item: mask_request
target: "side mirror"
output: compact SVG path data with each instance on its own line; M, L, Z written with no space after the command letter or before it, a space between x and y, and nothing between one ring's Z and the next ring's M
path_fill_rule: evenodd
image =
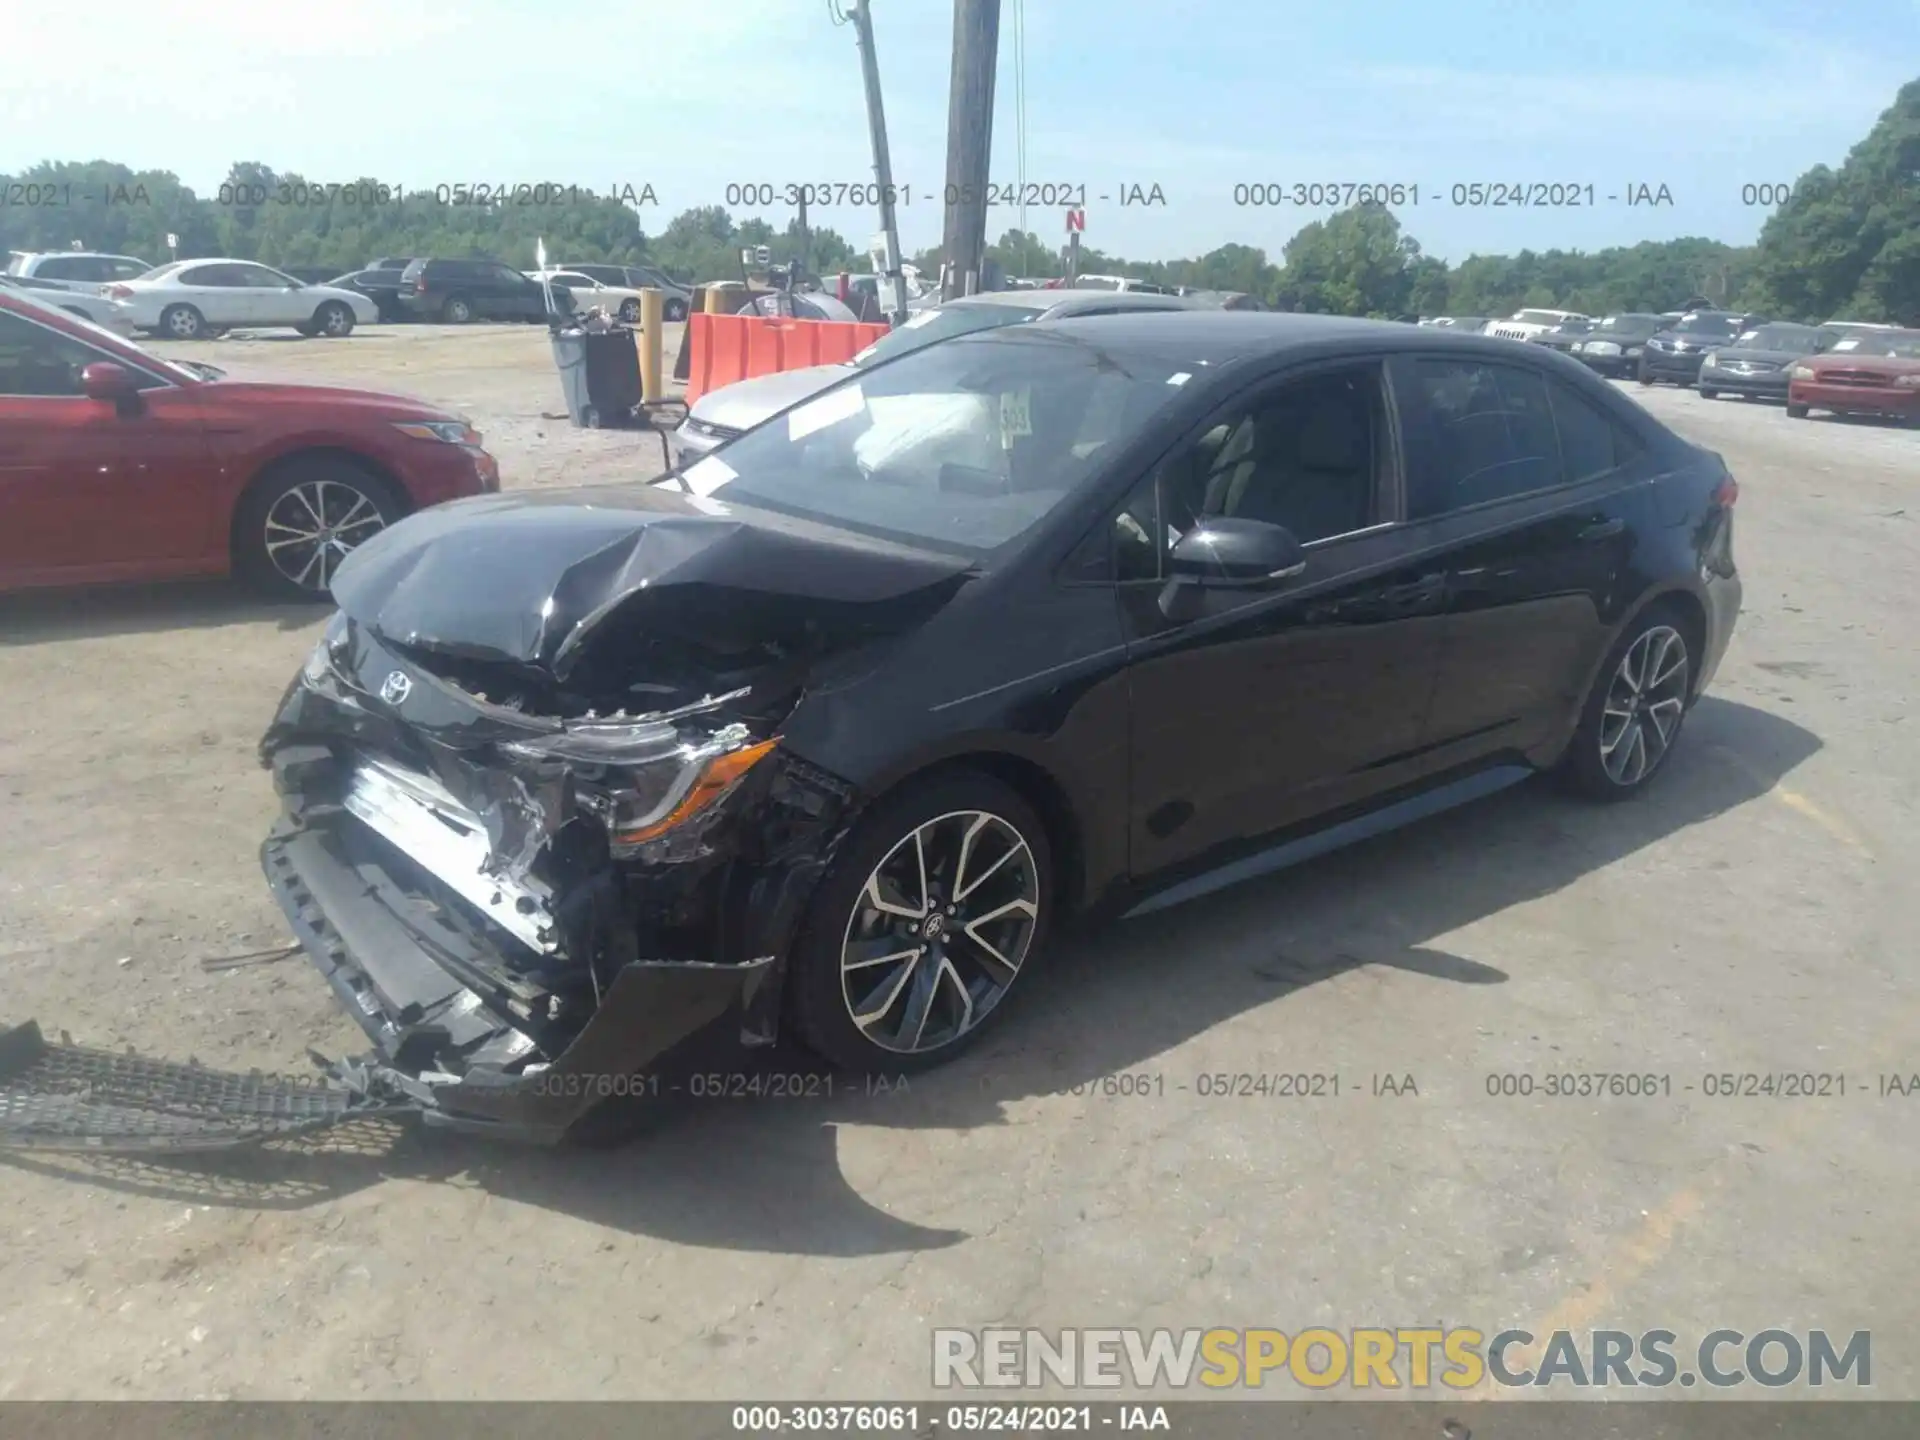
M1169 553L1167 569L1171 579L1207 588L1268 588L1303 575L1307 562L1301 543L1284 527L1260 521L1233 517L1210 517L1182 536Z
M126 410L137 405L139 393L136 380L131 371L118 364L110 362L95 362L84 367L80 377L82 393L89 399L113 403L117 409Z

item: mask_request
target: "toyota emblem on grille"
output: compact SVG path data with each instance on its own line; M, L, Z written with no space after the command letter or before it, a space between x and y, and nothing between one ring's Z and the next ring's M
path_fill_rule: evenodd
M411 679L404 673L397 670L388 674L381 684L378 693L381 700L390 705L398 705L404 702L412 690Z

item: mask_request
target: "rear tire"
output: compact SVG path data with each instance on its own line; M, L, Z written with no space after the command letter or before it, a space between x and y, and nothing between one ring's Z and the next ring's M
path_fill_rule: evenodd
M191 304L175 304L165 308L160 317L159 333L174 339L185 340L198 340L205 335L207 328L203 315Z
M1609 654L1584 705L1574 737L1560 763L1558 776L1570 789L1590 799L1613 802L1639 794L1663 768L1680 736L1691 701L1691 684L1697 661L1679 614L1664 604L1656 604L1634 620Z
M1716 399L1720 392L1716 389L1704 386L1699 388L1699 393L1704 399L1711 400Z
M1789 402L1785 408L1785 412L1788 417L1794 419L1804 419L1808 417L1809 409L1806 405Z
M317 602L329 599L331 581L341 558L403 516L405 505L389 483L347 459L318 455L293 459L273 469L244 496L235 516L234 568L253 588L278 599Z
M673 322L681 322L687 318L688 308L686 302L678 299L668 299L663 306L663 316L666 321Z
M618 318L622 323L633 324L640 318L640 307L637 301L629 299L622 303L618 312Z
M471 303L465 296L455 295L447 298L443 303L440 310L440 318L445 324L466 324L473 320L473 311Z
M788 999L796 1030L806 1045L829 1062L852 1071L899 1074L943 1064L971 1046L1002 1014L1019 977L1042 959L1053 902L1052 860L1044 826L1031 806L1010 786L981 772L955 771L914 783L880 802L858 825L817 889L789 962Z

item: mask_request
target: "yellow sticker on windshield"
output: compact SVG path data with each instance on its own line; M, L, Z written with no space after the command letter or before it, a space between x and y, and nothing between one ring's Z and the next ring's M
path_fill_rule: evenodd
M1001 393L1000 402L1000 427L1004 446L1011 448L1013 439L1033 434L1030 409L1030 388L1023 388L1017 391Z

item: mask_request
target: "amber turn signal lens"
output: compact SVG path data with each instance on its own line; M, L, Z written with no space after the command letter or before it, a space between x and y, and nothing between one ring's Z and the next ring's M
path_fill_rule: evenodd
M620 845L632 845L658 838L709 807L736 784L752 767L776 748L779 740L773 739L719 756L710 761L682 799L666 817L645 827L613 833L612 840Z

